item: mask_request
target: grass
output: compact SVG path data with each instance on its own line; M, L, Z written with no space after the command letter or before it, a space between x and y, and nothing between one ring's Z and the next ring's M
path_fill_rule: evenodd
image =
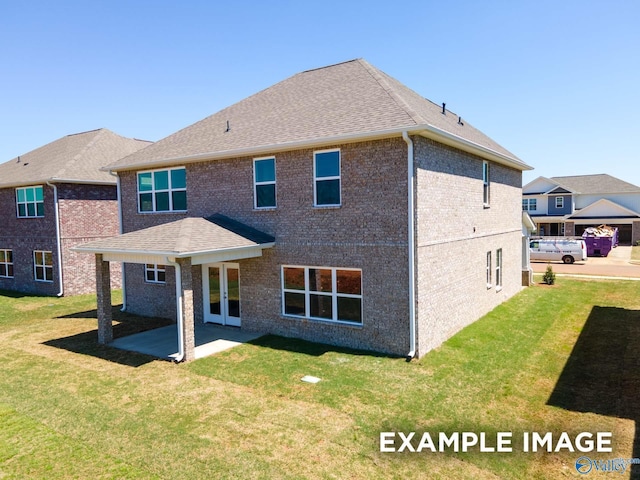
M640 458L635 430L640 416L640 353L640 282L558 280L555 286L538 285L528 288L421 359L408 363L401 359L270 336L205 359L179 365L96 345L95 299L89 296L64 298L0 296L0 479L169 478L327 478L545 479L582 477L573 468L578 453L512 453L508 454L452 453L379 453L380 431L424 432L455 431L489 432L512 431L516 440L525 431L554 432L613 431L615 452L595 458ZM155 321L125 315L114 309L116 336L148 328ZM299 381L306 374L323 379L315 385ZM593 471L589 478L607 478Z

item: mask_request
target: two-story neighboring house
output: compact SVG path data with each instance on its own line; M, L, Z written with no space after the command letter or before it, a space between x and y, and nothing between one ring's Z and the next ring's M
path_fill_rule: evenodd
M523 187L522 208L529 213L536 223L538 234L542 236L580 236L586 228L603 224L618 227L620 244L629 245L640 240L640 187L634 185L606 174L569 176L545 178L539 177Z
M84 255L71 251L72 247L90 240L116 235L119 231L116 177L99 169L150 144L148 142L122 137L106 129L100 129L66 136L0 165L0 267L0 289L50 295L89 293L95 291L95 272L93 262ZM114 275L114 285L119 285L120 276Z
M248 331L275 334L411 357L426 353L521 289L522 249L521 172L530 167L452 112L431 102L361 59L299 73L109 166L120 178L124 235L86 244L76 250L95 254L98 283L98 338L103 344L112 341L108 264L126 261L126 309L139 314L177 318L179 359L194 359L194 321L236 326Z

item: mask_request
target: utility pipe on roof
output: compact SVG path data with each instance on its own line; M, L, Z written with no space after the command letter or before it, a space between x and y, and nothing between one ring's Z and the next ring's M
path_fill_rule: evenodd
M408 147L407 161L408 201L408 247L409 293L409 319L410 323L409 327L409 351L406 357L409 362L416 354L416 324L415 301L415 222L414 199L414 145L407 131L403 131L402 136Z
M64 294L63 273L62 263L61 246L61 238L60 227L59 210L58 191L56 185L47 181L46 184L53 188L54 196L54 209L55 213L56 233L57 262L58 270L59 287L59 291L56 295L61 298Z
M183 309L182 280L181 282L181 268L180 264L165 257L165 264L172 265L175 269L176 297L177 318L178 336L178 353L174 360L176 362L181 362L184 358L185 354L184 337L183 332L184 328Z
M123 235L123 221L121 199L121 184L119 175L110 170L109 174L116 177L117 185L117 206L118 212L119 230L119 234ZM122 299L122 307L120 311L126 311L127 305L126 282L125 262L121 262L121 277Z

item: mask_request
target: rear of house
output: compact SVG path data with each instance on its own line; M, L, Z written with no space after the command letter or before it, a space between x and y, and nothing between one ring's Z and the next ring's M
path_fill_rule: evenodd
M96 254L99 284L108 285L104 263L125 262L126 309L138 314L175 318L186 360L193 358L193 322L210 322L343 346L409 356L422 355L520 289L522 264L521 171L529 167L451 112L428 101L360 59L295 75L108 167L120 176L123 236L82 245L77 250ZM106 316L99 318L101 342L112 338L106 289L98 287L99 301Z

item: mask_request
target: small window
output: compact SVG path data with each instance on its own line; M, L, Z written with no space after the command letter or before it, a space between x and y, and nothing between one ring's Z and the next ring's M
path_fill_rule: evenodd
M317 152L314 153L314 196L315 206L341 206L341 162L339 150Z
M143 172L137 174L138 186L138 208L140 213L149 212L183 212L187 210L186 171L184 167Z
M555 204L558 209L564 208L564 197L563 197L560 196L555 198Z
M145 280L147 283L166 284L166 273L164 265L156 264L145 264Z
M492 286L492 252L488 251L486 255L486 282L487 288L491 288Z
M34 261L34 277L36 281L47 282L53 282L53 276L52 251L33 251Z
M496 252L496 289L499 290L502 288L502 249L498 249Z
M254 159L254 207L257 209L272 208L276 208L276 183L275 158L272 157L268 158Z
M13 257L12 250L6 249L0 249L0 277L7 278L14 278L14 272Z
M20 218L31 218L44 217L44 211L43 188L42 186L37 186L33 187L16 188L16 195L17 217Z
M537 199L523 199L522 202L522 207L523 211L536 211L537 209Z
M486 208L490 205L490 165L488 161L483 161L483 203Z
M327 267L312 267L284 266L282 270L283 315L355 324L362 324L362 288L361 271L354 269L342 269Z

